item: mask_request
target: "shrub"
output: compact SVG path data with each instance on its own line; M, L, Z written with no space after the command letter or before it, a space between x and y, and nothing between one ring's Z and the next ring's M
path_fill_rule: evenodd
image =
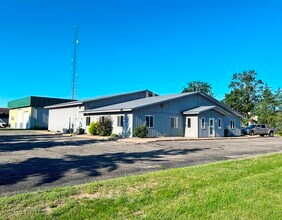
M102 136L110 136L112 132L113 127L112 126L112 121L111 117L101 117L99 120L99 125L98 134Z
M113 133L109 136L112 138L119 138L119 135L114 133Z
M89 126L88 131L91 135L98 135L99 128L100 126L99 122L91 122Z
M146 138L148 133L148 130L146 126L140 126L142 127L138 127L133 130L133 136L136 137L142 138Z

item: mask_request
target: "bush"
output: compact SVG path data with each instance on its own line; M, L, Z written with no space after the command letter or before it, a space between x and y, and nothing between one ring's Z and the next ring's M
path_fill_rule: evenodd
M99 120L99 125L98 134L102 136L110 136L112 132L113 127L112 126L112 121L111 117L101 117Z
M92 135L98 135L99 128L100 126L99 122L91 122L90 126L89 124L88 132Z
M119 138L119 135L114 133L112 133L110 137L113 138Z
M148 130L146 126L140 126L142 127L138 127L133 130L133 136L136 137L142 138L146 138L148 133Z

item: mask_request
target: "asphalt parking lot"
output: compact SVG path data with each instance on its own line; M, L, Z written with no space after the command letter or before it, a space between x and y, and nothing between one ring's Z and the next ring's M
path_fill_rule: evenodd
M22 192L37 190L42 188L72 185L92 182L96 180L115 178L121 176L131 175L150 171L201 164L218 161L243 158L252 156L277 152L282 152L282 137L277 137L271 138L267 137L245 138L247 139L238 138L214 140L180 141L166 141L147 143L127 143L115 141L96 140L85 137L80 138L76 137L70 137L46 134L30 131L2 131L0 133L0 196Z

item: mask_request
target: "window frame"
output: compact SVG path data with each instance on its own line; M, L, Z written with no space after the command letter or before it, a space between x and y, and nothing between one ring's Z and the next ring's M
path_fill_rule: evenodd
M233 119L231 120L230 121L230 128L231 130L235 130L236 129L235 126L235 120Z
M86 118L86 126L89 126L91 123L91 118L92 117L88 116Z
M117 127L124 127L124 115L118 115L117 118Z
M205 117L201 117L201 128L202 130L206 129ZM204 126L202 121L202 120L204 120Z
M218 129L222 129L222 119L220 118L218 118ZM220 123L219 124L219 122L220 122Z
M174 116L173 116L171 117L170 118L170 128L178 129L179 127L179 118ZM173 120L173 127L172 124L172 118Z
M187 128L191 128L191 117L187 117Z
M154 128L154 124L155 118L154 120L154 115L145 115L145 124L147 128ZM146 118L149 117L149 122L148 125L150 126L147 126L147 122ZM152 127L151 124L151 117L152 119Z

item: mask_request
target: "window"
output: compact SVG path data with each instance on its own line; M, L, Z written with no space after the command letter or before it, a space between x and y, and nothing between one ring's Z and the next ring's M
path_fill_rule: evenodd
M86 117L86 126L89 126L90 124L90 117Z
M178 117L171 117L171 128L178 128Z
M205 118L203 116L201 119L201 129L205 129Z
M105 116L103 116L99 118L100 123L101 122L104 122L105 120Z
M232 120L230 122L230 127L231 129L235 129L235 122L236 121Z
M151 128L155 127L154 126L154 116L150 115L146 115L145 117L146 123L146 127Z
M267 127L265 125L261 125L261 128L265 129Z
M124 116L117 116L117 126L119 127L123 127L124 121Z
M221 118L218 118L218 128L221 129L222 125L222 123Z
M187 118L187 127L190 128L191 128L191 118Z

